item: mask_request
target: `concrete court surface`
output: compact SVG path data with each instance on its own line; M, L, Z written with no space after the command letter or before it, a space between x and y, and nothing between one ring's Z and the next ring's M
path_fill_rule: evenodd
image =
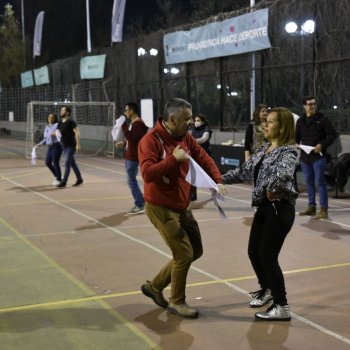
M182 319L159 308L140 293L139 287L146 279L150 279L169 258L169 250L144 214L130 216L124 214L134 203L125 181L124 162L117 158L77 157L85 182L80 188L70 187L75 180L72 172L66 189L57 189L51 185L52 177L42 160L34 166L27 160L7 154L0 161L0 350L23 349L27 350L146 349L255 349L350 349L350 252L350 200L330 197L330 219L321 221L297 216L292 230L287 238L280 256L293 316L291 322L263 322L254 320L254 310L248 307L250 296L246 293L259 289L246 252L249 230L253 212L250 206L250 185L231 185L223 205L229 220L223 221L209 199L209 192L199 190L199 200L193 204L195 214L201 228L204 248L204 256L193 264L188 276L187 303L199 309L200 317L196 320ZM297 202L297 212L308 204L303 192Z

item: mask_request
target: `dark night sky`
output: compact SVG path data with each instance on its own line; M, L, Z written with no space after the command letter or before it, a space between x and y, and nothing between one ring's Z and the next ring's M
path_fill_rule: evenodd
M25 33L32 41L36 17L40 11L45 11L42 45L42 55L49 61L54 61L60 58L69 56L78 52L86 50L87 46L86 23L86 0L23 0L24 4L25 26ZM90 27L92 48L102 47L110 45L111 31L111 16L113 4L113 0L90 0ZM127 30L132 24L135 19L140 18L144 21L151 18L157 12L156 1L152 0L143 1L137 0L126 0L126 4L124 26L124 38L130 35ZM21 23L21 0L0 0L0 14L4 14L4 4L9 3L13 6L17 18Z

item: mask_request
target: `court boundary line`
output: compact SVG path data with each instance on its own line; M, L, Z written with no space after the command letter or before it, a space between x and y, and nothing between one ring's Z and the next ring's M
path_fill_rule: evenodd
M37 192L1 175L0 177L11 183L23 188L28 191L42 198L46 198L49 202L54 203L74 213L106 228L114 232L123 237L147 247L165 257L171 258L171 256L163 251L141 240L135 238L119 230L100 222L94 218L88 215L83 213L76 209L70 207L39 192ZM345 343L350 344L350 339L342 336L314 322L296 314L292 312L292 316L302 322L316 329ZM213 280L218 281L222 280L222 279L204 270L194 266L191 266L191 269L212 279ZM223 284L234 290L242 294L246 294L249 292L241 288L230 282L223 282ZM33 245L33 248L35 248L50 259L49 257L32 243L28 242L28 244ZM61 268L68 276L72 276L68 272ZM76 283L82 284L76 279ZM137 329L135 325L131 325ZM26 242L25 237L23 238Z
M0 217L0 222L5 226L13 233L19 236L19 238L40 256L41 256L58 271L70 281L74 284L84 292L88 294L92 294L92 290L77 279L61 266L56 262L47 254L39 248L33 243L26 239L27 238L23 235L5 220ZM161 349L158 344L154 341L131 322L128 320L121 314L112 308L111 305L103 300L97 299L93 301L97 303L101 306L101 308L107 312L120 322L123 325L129 329L131 333L143 340L147 344L151 346L155 349Z

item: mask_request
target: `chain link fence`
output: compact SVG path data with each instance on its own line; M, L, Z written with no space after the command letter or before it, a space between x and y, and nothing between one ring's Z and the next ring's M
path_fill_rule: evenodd
M56 101L63 104L64 101L87 102L99 101L116 103L116 114L122 113L122 105L130 101L151 98L154 102L155 117L161 114L164 103L171 97L181 97L189 100L193 105L194 113L204 113L213 128L221 131L244 130L250 119L250 83L252 68L252 54L243 54L168 66L165 63L163 51L163 38L165 31L161 30L150 35L134 38L112 46L94 51L93 55L106 54L105 78L98 80L80 80L80 60L84 53L49 64L50 85L25 88L2 89L0 93L0 136L11 130L12 138L22 134L13 126L17 122L25 122L27 104L31 101ZM282 0L261 2L261 7L269 6L269 36L272 48L255 53L256 93L256 104L263 102L271 106L286 106L299 116L302 112L302 98L306 95L316 95L319 108L330 117L339 132L349 132L350 111L349 107L350 91L347 87L350 76L350 27L348 19L350 4L349 0L337 0L337 5L328 0L311 1L297 0L283 1ZM300 31L293 35L287 34L284 28L287 22L294 21L299 24L308 19L313 19L316 23L316 31L312 34L306 35ZM158 56L148 55L138 56L137 52L142 46L148 54L152 48L158 50ZM235 17L234 13L228 14L224 13L219 18ZM9 113L13 116L14 122L9 122ZM190 28L175 28L179 30Z

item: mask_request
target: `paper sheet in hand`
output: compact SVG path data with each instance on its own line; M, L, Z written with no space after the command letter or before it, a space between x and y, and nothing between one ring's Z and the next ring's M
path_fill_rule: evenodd
M36 157L37 159L36 151L36 147L33 147L32 150L31 158L31 162L34 166L36 163Z
M308 154L309 154L316 148L313 146L303 145L299 145L299 148L306 152ZM320 155L323 156L321 152L320 151Z

